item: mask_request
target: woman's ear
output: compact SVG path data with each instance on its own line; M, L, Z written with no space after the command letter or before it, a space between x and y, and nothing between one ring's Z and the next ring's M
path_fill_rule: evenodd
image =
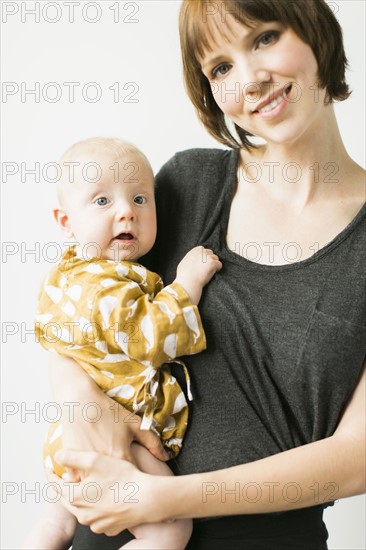
M58 209L54 209L53 211L53 215L56 221L61 229L67 236L68 237L73 237L73 233L69 224L69 220L67 214L63 211Z

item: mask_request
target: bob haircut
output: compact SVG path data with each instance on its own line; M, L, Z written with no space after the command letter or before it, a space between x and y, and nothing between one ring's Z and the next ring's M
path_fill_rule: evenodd
M179 27L185 85L188 94L195 107L201 121L210 134L220 142L232 148L244 148L248 150L257 147L247 138L253 135L234 124L238 139L233 136L223 113L217 105L213 97L209 81L202 72L200 61L206 52L212 50L215 30L225 35L225 26L229 26L226 20L232 18L237 22L250 28L254 27L257 22L279 22L286 28L291 28L301 40L310 46L318 63L318 84L320 88L326 89L325 104L347 99L351 93L345 79L345 72L348 65L343 44L342 30L330 7L322 0L183 0L179 18Z

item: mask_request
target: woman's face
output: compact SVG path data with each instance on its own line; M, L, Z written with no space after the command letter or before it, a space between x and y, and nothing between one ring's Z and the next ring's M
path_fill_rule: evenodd
M322 120L321 116L324 112L324 99L326 91L318 88L317 81L317 62L310 46L306 44L289 28L284 28L280 22L269 23L259 22L253 28L249 28L231 19L230 26L225 28L225 35L216 30L215 43L212 47L212 51L207 51L201 61L202 71L210 82L214 99L222 111L235 123L243 129L270 142L283 143L294 141L307 130L314 129Z

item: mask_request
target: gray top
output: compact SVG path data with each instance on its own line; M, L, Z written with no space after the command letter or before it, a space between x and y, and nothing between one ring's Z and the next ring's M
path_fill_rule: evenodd
M248 260L227 248L226 237L230 206L235 186L238 157L238 150L196 149L176 154L157 175L158 238L152 257L141 260L162 276L166 284L174 279L177 264L189 249L199 244L212 248L223 262L223 268L205 288L199 307L207 338L207 350L197 355L184 358L190 372L195 399L190 405L190 420L182 451L172 466L177 473L209 471L255 460L329 436L334 432L341 413L357 382L366 354L365 276L366 254L366 204L343 231L311 258L282 266L266 266Z

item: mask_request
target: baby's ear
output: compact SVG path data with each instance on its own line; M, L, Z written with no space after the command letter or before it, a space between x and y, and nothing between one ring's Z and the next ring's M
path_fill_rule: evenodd
M56 221L63 232L69 237L73 237L73 234L71 228L69 224L69 220L67 214L63 211L58 209L54 209L53 211L53 215Z

